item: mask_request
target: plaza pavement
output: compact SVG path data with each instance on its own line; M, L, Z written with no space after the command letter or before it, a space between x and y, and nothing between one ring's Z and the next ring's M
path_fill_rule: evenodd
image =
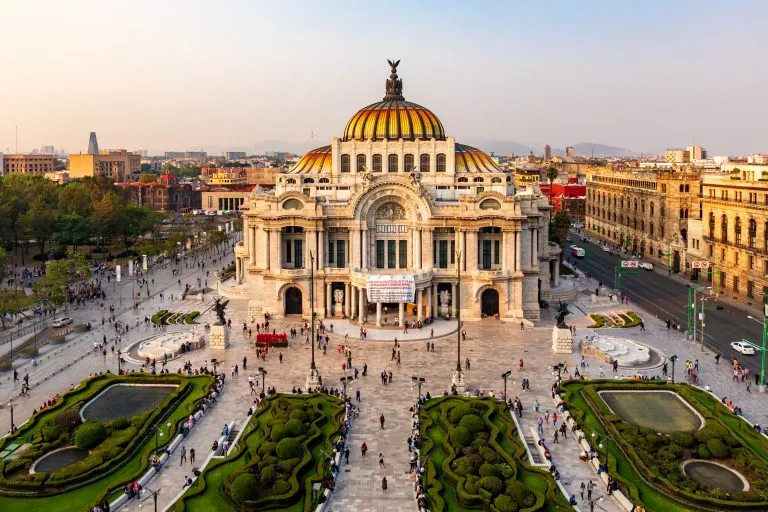
M353 365L362 373L363 364L368 363L368 375L348 385L349 396L361 389L360 417L353 422L349 443L350 464L343 464L328 511L416 510L408 474L409 454L405 443L411 429L410 410L418 393L411 386L411 375L427 379L422 391L438 395L450 388L451 374L456 365L456 333L435 338L436 352L426 352L424 341L407 341L400 331L384 331L401 341L402 367L391 361L392 342L348 339ZM554 409L549 390L555 379L551 366L564 361L572 371L581 355L555 355L551 353L552 310L545 310L537 326L520 331L520 325L491 319L466 323L467 341L462 343L461 363L468 357L472 367L466 374L471 389L482 387L500 396L504 388L500 374L512 369L514 379L508 382L508 397L520 396L525 409L520 422L525 435L536 426L537 417L533 412L534 399L539 401L542 411ZM190 360L196 368L217 357L227 375L227 385L220 401L185 442L187 449L196 448L198 467L205 459L224 424L234 420L242 427L251 398L246 379L260 365L268 371L266 385L288 392L294 385L303 388L310 359L310 349L301 336L291 340L288 348L271 350L266 361L257 361L242 331L242 322L250 323L245 300L232 300L226 314L232 319L231 348L218 351L206 348L169 363L170 372ZM753 394L747 393L742 383L732 383L728 363L724 358L715 366L712 352L700 352L699 346L685 340L681 334L667 331L661 321L653 318L635 304L630 306L612 305L585 311L597 312L634 310L643 317L647 329L601 329L607 334L629 337L669 355L678 354L677 376L683 377L682 360L698 358L702 385L709 384L717 395L726 395L743 408L746 417L757 423L768 423L768 404L753 386ZM110 351L106 360L91 351L91 342L102 335L98 306L67 311L77 321L90 321L96 329L67 341L64 351L44 360L31 371L31 381L41 381L31 389L31 397L14 399L16 425L27 419L35 407L55 393L61 393L92 373L117 368ZM592 470L578 459L579 450L571 436L553 445L551 425L544 434L565 487L576 496L580 482L590 480L598 481ZM179 465L179 453L175 453L149 488L160 489L159 508L165 507L181 489L184 476L191 472L192 464ZM345 341L336 321L327 355L316 349L316 363L326 385L339 387L343 360L335 348ZM179 294L177 279L168 268L154 271L155 294L163 289L167 299L144 302L139 312L140 319L170 305L169 293ZM585 328L592 321L575 306L565 321L577 327L577 337L592 333ZM0 396L4 405L9 395L18 393L20 382L14 387L7 373L0 378ZM300 317L271 321L270 328L279 331L302 325ZM142 326L131 329L123 346L157 332ZM230 377L230 367L242 363L243 355L248 357L248 369L235 380ZM393 371L393 385L382 387L379 375L382 370ZM197 302L174 300L173 308L199 310ZM598 375L600 363L588 355L589 372L594 378ZM199 273L191 269L181 274L182 284L194 281ZM127 322L136 321L129 304L118 317ZM531 391L523 392L519 385L522 377L531 379ZM364 440L369 446L368 457L361 459L359 447ZM608 499L600 505L607 510L619 510L614 502ZM381 477L387 476L389 487L386 495L381 492ZM209 310L198 322L212 322L214 313ZM455 330L447 321L437 333ZM381 413L386 417L385 429L380 429L378 419ZM384 455L385 467L378 468L378 453ZM8 424L6 406L1 419L4 429ZM524 358L525 369L517 371L518 359ZM423 339L425 330L408 332ZM168 326L167 330L185 330L189 327ZM639 373L658 375L660 368ZM283 364L278 363L278 352L283 352ZM114 303L114 297L107 297L106 304ZM64 370L53 375L53 371L64 366ZM620 369L626 376L635 373ZM20 377L28 366L21 366Z

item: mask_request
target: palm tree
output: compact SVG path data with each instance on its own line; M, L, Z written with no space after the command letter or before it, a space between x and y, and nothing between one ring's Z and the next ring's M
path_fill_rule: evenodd
M550 202L551 203L553 193L552 186L554 180L558 177L559 173L558 169L554 166L550 166L547 170L547 178L549 182L550 186L549 188Z

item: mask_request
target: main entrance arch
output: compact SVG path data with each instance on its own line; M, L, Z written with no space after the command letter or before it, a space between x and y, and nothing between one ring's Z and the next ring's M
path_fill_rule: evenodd
M481 313L486 316L494 316L499 314L499 295L498 291L492 288L488 288L481 294Z
M291 287L286 290L285 295L285 315L298 315L302 314L302 293L300 289L296 287Z

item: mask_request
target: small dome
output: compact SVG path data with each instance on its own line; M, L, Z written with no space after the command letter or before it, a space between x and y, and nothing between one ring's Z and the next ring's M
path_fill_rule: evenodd
M329 172L331 171L332 155L330 144L312 150L305 154L293 168L288 171L289 174L311 174Z
M445 140L445 133L442 124L435 114L425 107L405 100L402 94L402 81L396 73L396 68L400 61L389 61L391 68L391 74L386 83L386 94L382 101L364 107L351 117L344 130L343 141L358 140L409 139L407 140L430 139Z
M476 148L466 145L457 143L455 146L455 169L457 173L461 173L465 172L472 173L484 172L499 173L504 172L488 154Z

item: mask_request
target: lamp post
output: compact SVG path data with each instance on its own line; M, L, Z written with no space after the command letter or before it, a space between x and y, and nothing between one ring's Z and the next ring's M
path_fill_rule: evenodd
M512 371L508 371L500 375L504 382L504 390L503 399L506 403L507 397L507 381L510 377L512 373Z
M705 318L704 309L705 311L704 304L705 300L712 298L714 296L706 296L701 298L700 318L701 320L701 339L700 343L702 353L704 350L704 336Z
M267 371L262 367L258 367L258 370L262 378L262 395L266 396L265 393L265 381L267 373Z
M669 359L672 364L672 374L671 376L673 385L675 382L675 364L679 356L675 355L674 355L669 358Z
M15 406L12 401L13 397L9 397L8 406L10 410L10 423L11 425L10 432L12 435L15 431L14 416L14 408Z
M148 496L141 500L140 504L139 505L141 508L141 504L145 501L151 498L153 498L154 504L154 511L157 512L157 500L161 489L159 487L156 491L145 487L143 490L146 493L150 493L150 496Z
M762 322L751 316L747 317L762 324L761 356L761 370L758 388L761 393L766 391L765 377L766 359L766 343L768 332L768 325L766 322L768 319L768 304L764 304L764 313Z
M155 433L155 437L156 443L155 452L157 452L159 448L159 437L163 437L164 433L160 431L161 427L161 425L157 425L154 427ZM170 434L170 430L170 429L172 425L169 421L166 425L166 426L169 430L168 430Z
M315 352L314 348L316 343L315 334L314 283L314 262L315 258L313 252L309 251L310 261L310 297L311 319L311 363L309 372L306 381L306 386L308 390L319 387L320 380L320 376L315 364Z
M420 399L421 395L421 391L422 385L425 381L426 379L422 377L412 376L412 381L413 383L418 385L418 396Z
M452 387L455 388L457 393L462 393L466 390L466 386L461 365L461 299L461 252L457 251L456 255L457 267L457 289L456 293L457 317L458 328L457 331L457 365L452 376Z

